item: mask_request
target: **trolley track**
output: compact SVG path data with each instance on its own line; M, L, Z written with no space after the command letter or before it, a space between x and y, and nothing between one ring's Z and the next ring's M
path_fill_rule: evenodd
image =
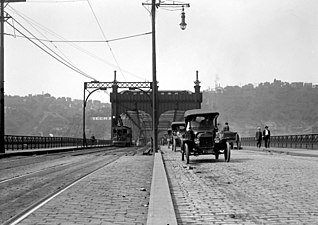
M135 154L135 150L131 148L127 148L123 149L119 149L105 152L95 152L95 154L81 155L74 157L80 157L81 159L62 166L57 166L49 168L44 168L31 174L23 175L15 178L11 178L11 180L5 180L0 183L0 189L3 190L0 194L2 201L0 205L0 223L9 224L35 207L37 207L48 199L70 186L93 173L93 172L101 169L120 158L121 156L129 154Z
M9 180L18 179L21 177L36 173L54 167L63 166L63 164L69 164L70 157L74 156L78 156L92 154L119 151L115 148L103 149L96 149L82 150L79 152L72 152L54 153L46 155L40 155L25 157L19 157L12 160L8 160L4 159L0 160L0 172L1 170L0 179L0 184ZM21 173L22 170L22 175Z

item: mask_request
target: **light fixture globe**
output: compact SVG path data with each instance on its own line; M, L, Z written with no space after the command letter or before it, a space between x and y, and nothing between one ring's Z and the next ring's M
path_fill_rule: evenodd
M182 7L181 19L181 23L179 24L181 29L184 30L186 29L187 24L185 22L185 16L184 7Z

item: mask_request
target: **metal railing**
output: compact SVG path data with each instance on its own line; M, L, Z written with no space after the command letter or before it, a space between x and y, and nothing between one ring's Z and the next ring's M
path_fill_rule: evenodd
M270 139L270 145L271 147L284 148L294 148L309 149L313 149L318 150L318 134L304 134L300 135L289 135L271 136ZM244 146L256 146L256 142L255 137L242 137L241 140L241 145Z
M112 140L99 140L87 139L88 146L83 146L83 140L82 138L60 137L53 137L31 136L27 136L9 135L5 135L5 150L16 150L39 149L53 148L68 147L74 147L81 148L90 146L94 145L99 146L108 146L112 144Z

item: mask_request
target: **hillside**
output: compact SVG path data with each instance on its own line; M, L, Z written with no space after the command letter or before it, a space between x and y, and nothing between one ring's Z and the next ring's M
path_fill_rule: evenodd
M202 108L211 109L220 112L220 121L224 122L228 121L232 129L239 132L243 136L254 136L257 127L263 127L268 124L273 135L292 134L300 134L317 132L318 122L318 87L311 84L297 83L291 83L291 84L277 80L272 83L262 83L255 87L251 84L240 87L236 86L229 86L224 88L218 87L216 90L204 91L203 98Z
M209 90L203 91L203 97L202 108L211 109L220 113L219 121L222 123L229 122L231 130L236 131L242 136L254 136L257 127L263 127L268 125L273 135L314 133L318 133L318 87L311 84L297 83L288 83L276 80L272 83L262 83L255 87L251 84L245 85L241 87L237 86L218 87L214 90ZM56 98L48 94L42 95L31 95L23 97L17 96L5 96L5 122L6 134L17 135L58 136L77 137L82 138L83 103L82 100L73 100L70 98ZM90 138L93 134L98 139L110 139L110 126L111 108L110 104L91 100L87 102L86 113L86 136Z
M83 100L73 100L70 98L57 98L53 97L49 94L43 95L31 95L23 97L15 96L5 96L5 124L6 134L11 135L17 135L54 136L75 137L82 138L83 126L82 128L83 113ZM110 139L110 120L93 120L93 118L110 118L110 104L101 103L100 101L88 101L86 109L86 134L88 138L93 135L97 138Z

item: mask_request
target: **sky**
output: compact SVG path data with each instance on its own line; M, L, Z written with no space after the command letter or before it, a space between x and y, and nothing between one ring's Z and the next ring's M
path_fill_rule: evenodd
M182 31L179 26L181 19L181 8L158 6L156 17L156 42L157 78L159 90L187 90L194 91L194 82L198 70L201 90L214 88L216 82L223 87L236 85L241 86L251 83L255 85L264 82L272 82L276 79L286 82L310 82L318 85L318 0L189 0L190 7L185 9L187 28ZM129 0L28 0L24 2L6 4L5 10L12 17L5 25L5 94L22 96L48 93L55 97L70 97L74 99L82 99L84 82L89 82L94 79L103 82L113 82L115 70L118 82L135 82L152 81L152 49L150 8L141 4L151 1ZM95 92L89 99L109 102L109 94L111 90ZM55 57L62 57L64 64L54 58L46 52L55 51ZM171 1L161 1L165 3L174 3ZM66 66L70 62L72 69Z

